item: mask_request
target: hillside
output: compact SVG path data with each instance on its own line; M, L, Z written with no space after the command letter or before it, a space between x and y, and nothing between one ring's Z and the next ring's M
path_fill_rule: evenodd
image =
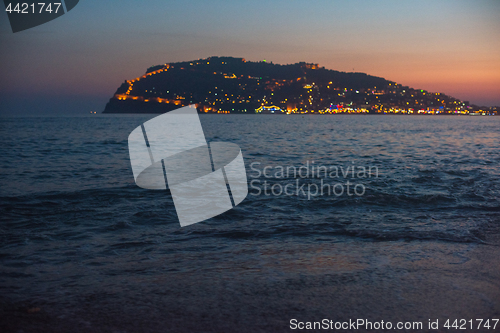
M200 112L231 113L328 113L402 113L419 114L468 113L472 108L468 103L440 93L432 93L407 87L385 79L361 73L349 73L326 69L318 65L303 62L287 65L274 64L266 61L256 62L247 61L243 58L221 57L212 57L193 61L172 63L150 67L143 76L123 82L106 106L104 113L163 113L187 105L196 103Z

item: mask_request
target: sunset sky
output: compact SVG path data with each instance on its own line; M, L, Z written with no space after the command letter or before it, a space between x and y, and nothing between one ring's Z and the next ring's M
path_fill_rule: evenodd
M398 0L310 1L287 0L283 1L205 1L125 0L113 1L82 0L72 11L57 19L32 29L13 34L5 12L0 15L0 113L74 113L103 110L106 103L123 81L142 75L149 66L171 62L191 60L213 56L243 57L252 61L265 60L286 64L302 61L316 63L329 69L363 72L416 88L443 93L480 105L500 105L500 0L486 0L402 1Z

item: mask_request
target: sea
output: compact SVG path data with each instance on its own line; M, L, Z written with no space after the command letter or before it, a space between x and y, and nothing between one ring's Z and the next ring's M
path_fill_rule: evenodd
M131 131L156 115L90 115L86 116L32 117L0 117L0 331L5 332L296 332L309 323L330 323L327 329L314 326L317 331L390 332L445 331L446 320L473 320L471 331L484 331L475 319L500 319L500 117L377 115L199 115L208 142L235 142L242 150L250 190L244 201L224 214L181 228L169 190L146 190L135 185L130 163L127 138ZM345 327L334 325L360 319L375 323L390 322L393 328ZM394 329L398 322L422 323L422 328ZM429 325L438 320L439 331Z

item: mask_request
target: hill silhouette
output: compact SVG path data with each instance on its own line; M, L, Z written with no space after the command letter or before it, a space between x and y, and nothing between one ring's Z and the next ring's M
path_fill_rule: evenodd
M293 64L281 65L264 61L254 62L232 57L212 57L205 59L165 64L150 67L143 76L130 80L126 80L117 90L106 106L104 113L163 113L186 105L195 104L200 112L229 113L335 113L343 112L374 113L467 113L472 109L468 103L440 93L433 93L408 87L386 79L361 73L350 73L327 69L316 64L301 62Z

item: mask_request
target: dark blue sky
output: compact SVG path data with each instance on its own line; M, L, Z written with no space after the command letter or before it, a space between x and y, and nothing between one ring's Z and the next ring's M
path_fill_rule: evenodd
M24 112L87 112L92 109L102 111L106 102L124 80L140 76L150 65L203 58L215 55L241 57L255 61L264 59L283 64L303 61L317 63L330 69L363 72L417 88L446 93L477 104L500 106L500 0L485 0L403 1L397 0L309 1L205 1L126 0L112 1L82 0L73 10L58 19L32 29L13 34L8 24L6 13L0 14L0 104L0 113Z

